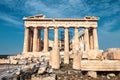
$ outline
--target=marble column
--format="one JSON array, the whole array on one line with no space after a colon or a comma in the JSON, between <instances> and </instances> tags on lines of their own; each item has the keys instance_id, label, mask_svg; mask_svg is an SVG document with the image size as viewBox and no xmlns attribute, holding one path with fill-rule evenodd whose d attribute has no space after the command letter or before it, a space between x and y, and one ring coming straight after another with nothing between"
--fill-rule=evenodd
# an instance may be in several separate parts
<instances>
[{"instance_id":1,"label":"marble column","mask_svg":"<svg viewBox=\"0 0 120 80\"><path fill-rule=\"evenodd\" d=\"M81 61L82 57L80 56L82 56L82 52L80 51L76 51L74 55L73 62L73 66L72 64L73 69L80 70L81 68Z\"/></svg>"},{"instance_id":2,"label":"marble column","mask_svg":"<svg viewBox=\"0 0 120 80\"><path fill-rule=\"evenodd\" d=\"M37 27L34 27L34 31L33 42L33 52L37 52L38 50L38 31Z\"/></svg>"},{"instance_id":3,"label":"marble column","mask_svg":"<svg viewBox=\"0 0 120 80\"><path fill-rule=\"evenodd\" d=\"M94 49L97 50L99 49L98 43L97 30L96 28L93 28L93 32L94 42Z\"/></svg>"},{"instance_id":4,"label":"marble column","mask_svg":"<svg viewBox=\"0 0 120 80\"><path fill-rule=\"evenodd\" d=\"M90 32L89 35L90 33L89 37L90 41L89 39L90 45L90 49L93 50L94 48L93 41L94 43L93 38L93 30L92 28Z\"/></svg>"},{"instance_id":5,"label":"marble column","mask_svg":"<svg viewBox=\"0 0 120 80\"><path fill-rule=\"evenodd\" d=\"M41 38L41 28L39 31L39 51L42 51L43 44Z\"/></svg>"},{"instance_id":6,"label":"marble column","mask_svg":"<svg viewBox=\"0 0 120 80\"><path fill-rule=\"evenodd\" d=\"M88 47L90 47L89 42L89 35L88 28L85 28L85 37L84 35L85 41L85 51L87 51L91 48Z\"/></svg>"},{"instance_id":7,"label":"marble column","mask_svg":"<svg viewBox=\"0 0 120 80\"><path fill-rule=\"evenodd\" d=\"M30 28L26 27L25 28L24 40L23 53L30 51L29 50L29 29Z\"/></svg>"},{"instance_id":8,"label":"marble column","mask_svg":"<svg viewBox=\"0 0 120 80\"><path fill-rule=\"evenodd\" d=\"M40 50L40 30L38 28L38 53Z\"/></svg>"},{"instance_id":9,"label":"marble column","mask_svg":"<svg viewBox=\"0 0 120 80\"><path fill-rule=\"evenodd\" d=\"M65 44L64 52L65 50L64 55L64 62L65 64L69 64L69 35L68 28L65 28L65 32L64 36L65 34L64 38L65 37L64 39L66 40L64 42Z\"/></svg>"},{"instance_id":10,"label":"marble column","mask_svg":"<svg viewBox=\"0 0 120 80\"><path fill-rule=\"evenodd\" d=\"M44 28L44 52L47 52L48 50L48 28L46 28L48 27Z\"/></svg>"},{"instance_id":11,"label":"marble column","mask_svg":"<svg viewBox=\"0 0 120 80\"><path fill-rule=\"evenodd\" d=\"M30 52L32 52L33 46L33 31L31 30L30 29L29 36L30 34L29 41L30 39L29 43L30 45L29 44L30 48Z\"/></svg>"},{"instance_id":12,"label":"marble column","mask_svg":"<svg viewBox=\"0 0 120 80\"><path fill-rule=\"evenodd\" d=\"M55 28L54 31L54 39L55 49L59 50L58 49L58 28Z\"/></svg>"},{"instance_id":13,"label":"marble column","mask_svg":"<svg viewBox=\"0 0 120 80\"><path fill-rule=\"evenodd\" d=\"M74 44L75 48L74 46L75 50L77 50L78 52L79 48L79 38L78 33L78 29L79 28L75 27L75 35Z\"/></svg>"},{"instance_id":14,"label":"marble column","mask_svg":"<svg viewBox=\"0 0 120 80\"><path fill-rule=\"evenodd\" d=\"M80 42L79 40L80 44L79 42L80 46L80 51L84 51L84 46L83 35L80 36Z\"/></svg>"},{"instance_id":15,"label":"marble column","mask_svg":"<svg viewBox=\"0 0 120 80\"><path fill-rule=\"evenodd\" d=\"M52 61L51 59L52 63L52 68L57 69L61 68L60 67L60 56L58 44L58 28L55 28L54 31L54 44L53 48L54 46L53 51L51 55Z\"/></svg>"}]
</instances>

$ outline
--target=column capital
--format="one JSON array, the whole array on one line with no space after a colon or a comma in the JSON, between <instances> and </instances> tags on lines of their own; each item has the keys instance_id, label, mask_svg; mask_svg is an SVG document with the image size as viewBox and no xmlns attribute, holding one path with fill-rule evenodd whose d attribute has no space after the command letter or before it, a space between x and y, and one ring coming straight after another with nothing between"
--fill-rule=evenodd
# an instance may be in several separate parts
<instances>
[{"instance_id":1,"label":"column capital","mask_svg":"<svg viewBox=\"0 0 120 80\"><path fill-rule=\"evenodd\" d=\"M93 27L93 29L97 29L97 27Z\"/></svg>"},{"instance_id":2,"label":"column capital","mask_svg":"<svg viewBox=\"0 0 120 80\"><path fill-rule=\"evenodd\" d=\"M39 27L36 26L32 28L36 29Z\"/></svg>"},{"instance_id":3,"label":"column capital","mask_svg":"<svg viewBox=\"0 0 120 80\"><path fill-rule=\"evenodd\" d=\"M70 27L64 27L64 29L68 29Z\"/></svg>"},{"instance_id":4,"label":"column capital","mask_svg":"<svg viewBox=\"0 0 120 80\"><path fill-rule=\"evenodd\" d=\"M29 27L24 27L27 29L29 29Z\"/></svg>"},{"instance_id":5,"label":"column capital","mask_svg":"<svg viewBox=\"0 0 120 80\"><path fill-rule=\"evenodd\" d=\"M54 27L54 29L58 29L58 27Z\"/></svg>"},{"instance_id":6,"label":"column capital","mask_svg":"<svg viewBox=\"0 0 120 80\"><path fill-rule=\"evenodd\" d=\"M77 27L73 27L76 29L80 28L76 26Z\"/></svg>"},{"instance_id":7,"label":"column capital","mask_svg":"<svg viewBox=\"0 0 120 80\"><path fill-rule=\"evenodd\" d=\"M85 27L84 29L89 29L89 27Z\"/></svg>"}]
</instances>

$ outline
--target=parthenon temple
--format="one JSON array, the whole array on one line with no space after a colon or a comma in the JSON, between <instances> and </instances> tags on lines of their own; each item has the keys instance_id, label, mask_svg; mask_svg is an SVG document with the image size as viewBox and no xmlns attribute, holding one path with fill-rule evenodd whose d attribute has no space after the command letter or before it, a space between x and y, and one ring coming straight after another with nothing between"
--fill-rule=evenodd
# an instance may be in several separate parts
<instances>
[{"instance_id":1,"label":"parthenon temple","mask_svg":"<svg viewBox=\"0 0 120 80\"><path fill-rule=\"evenodd\" d=\"M111 63L116 64L120 62L116 61L99 61L104 57L100 50L99 51L98 38L97 32L98 22L99 18L97 17L91 16L87 16L83 18L47 18L43 15L39 14L41 15L38 15L26 17L23 18L24 21L25 31L24 41L23 50L22 54L27 55L27 54L40 55L45 55L49 56L49 64L52 68L57 69L61 68L60 67L62 57L63 59L65 64L69 64L71 57L73 60L73 69L82 70L86 70L101 71L105 71L120 70L120 68L117 66L112 65ZM63 34L64 39L62 44L64 44L64 46L60 46L59 34L59 28L63 28L64 30L64 36ZM49 40L49 31L51 28L54 32L54 40L52 41ZM73 28L74 35L72 39L70 39L70 37L69 28ZM44 39L42 39L41 31L44 30ZM110 66L109 68L106 66ZM81 29L82 27L82 30L78 30Z\"/></svg>"},{"instance_id":2,"label":"parthenon temple","mask_svg":"<svg viewBox=\"0 0 120 80\"><path fill-rule=\"evenodd\" d=\"M69 52L70 54L69 46L72 45L72 53L75 53L79 51L83 51L86 52L90 50L96 50L100 49L98 47L97 28L97 23L99 19L99 18L92 16L94 17L91 17L87 16L82 19L83 18L47 18L43 15L35 15L37 16L32 16L25 18L24 17L25 25L25 33L24 44L23 53L26 54L30 52L34 54L36 51L37 53L35 54L39 54L39 52L43 52L43 55L45 52L49 52L49 42L48 33L49 29L54 29L54 36L53 51L54 51L53 55L55 56L59 56L60 54L60 49L58 37L58 29L60 28L64 28L64 57L65 63L69 63ZM68 44L70 43L69 34L69 28L74 28L74 39L72 43L73 44ZM44 29L44 39L42 42L40 35L42 29ZM82 28L84 29L83 33L79 34L78 28ZM43 46L43 51L42 49ZM81 46L80 44L81 42Z\"/></svg>"},{"instance_id":3,"label":"parthenon temple","mask_svg":"<svg viewBox=\"0 0 120 80\"><path fill-rule=\"evenodd\" d=\"M68 52L69 52L69 33L68 29L72 27L75 31L73 32L75 33L74 38L74 43L73 50L80 50L81 48L79 44L81 43L79 42L83 40L84 37L84 41L83 43L84 47L84 51L93 50L98 50L98 46L97 31L97 21L100 19L96 17L86 17L82 19L78 18L53 18L55 19L49 18L45 18L45 16L43 15L35 15L37 16L33 16L26 18L24 18L25 24L25 35L24 44L23 53L32 52L39 52L41 51L41 47L43 46L44 52L48 52L49 45L48 32L49 29L54 29L54 47L58 49L58 35L59 37L58 32L58 28L64 28L65 33L64 38L65 45L64 50ZM41 37L39 37L40 33L40 32L43 28L44 30L44 38L43 45L41 42ZM84 32L83 33L85 34L79 34L78 29L80 28L84 28Z\"/></svg>"}]
</instances>

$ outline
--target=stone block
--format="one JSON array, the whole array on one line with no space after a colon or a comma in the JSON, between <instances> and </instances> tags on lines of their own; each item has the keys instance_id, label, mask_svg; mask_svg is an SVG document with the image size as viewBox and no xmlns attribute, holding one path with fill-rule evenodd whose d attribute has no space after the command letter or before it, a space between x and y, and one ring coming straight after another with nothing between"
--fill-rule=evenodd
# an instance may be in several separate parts
<instances>
[{"instance_id":1,"label":"stone block","mask_svg":"<svg viewBox=\"0 0 120 80\"><path fill-rule=\"evenodd\" d=\"M42 74L46 71L46 67L43 67L39 68L37 75L38 74Z\"/></svg>"},{"instance_id":2,"label":"stone block","mask_svg":"<svg viewBox=\"0 0 120 80\"><path fill-rule=\"evenodd\" d=\"M73 63L73 69L80 70L81 68L81 53L76 53L74 54Z\"/></svg>"},{"instance_id":3,"label":"stone block","mask_svg":"<svg viewBox=\"0 0 120 80\"><path fill-rule=\"evenodd\" d=\"M97 57L99 53L99 51L97 50L89 50L87 53L88 59L91 59L89 60L94 59L92 60L97 59Z\"/></svg>"},{"instance_id":4,"label":"stone block","mask_svg":"<svg viewBox=\"0 0 120 80\"><path fill-rule=\"evenodd\" d=\"M107 73L107 79L112 79L110 78L117 76L113 73L109 73L108 75Z\"/></svg>"},{"instance_id":5,"label":"stone block","mask_svg":"<svg viewBox=\"0 0 120 80\"><path fill-rule=\"evenodd\" d=\"M93 71L88 71L87 75L94 78L97 78L97 72Z\"/></svg>"},{"instance_id":6,"label":"stone block","mask_svg":"<svg viewBox=\"0 0 120 80\"><path fill-rule=\"evenodd\" d=\"M107 49L105 52L104 50L104 54L106 54L107 59L114 60L120 60L120 48L111 48Z\"/></svg>"}]
</instances>

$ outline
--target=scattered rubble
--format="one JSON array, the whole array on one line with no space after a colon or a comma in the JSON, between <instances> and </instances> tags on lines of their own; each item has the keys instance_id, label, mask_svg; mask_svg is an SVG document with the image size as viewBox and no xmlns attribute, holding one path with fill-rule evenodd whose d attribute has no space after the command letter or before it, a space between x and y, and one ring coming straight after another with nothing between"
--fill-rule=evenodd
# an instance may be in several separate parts
<instances>
[{"instance_id":1,"label":"scattered rubble","mask_svg":"<svg viewBox=\"0 0 120 80\"><path fill-rule=\"evenodd\" d=\"M14 66L15 65L18 67L12 67L14 68L9 67L10 70L6 72L2 75L1 74L0 78L4 80L4 78L8 78L8 80L12 77L12 79L15 78L24 79L29 80L27 79L36 80L120 80L120 73L118 72L105 72L101 73L92 71L82 71L78 69L73 69L73 60L75 59L71 58L70 59L70 63L68 64L64 64L64 60L63 60L64 58L61 59L61 62L60 69L52 69L50 65L49 64L49 58L45 56L37 57L33 56L25 57L18 55L16 58L15 56L9 57L8 61L11 63L8 63ZM119 52L120 49L108 49L109 50L107 50L102 53L100 53L100 56L104 57L104 59L107 58L107 59L111 59L112 58L108 55L115 54L116 54L116 50ZM81 61L81 59L80 54L76 54L76 56L74 55L73 57L79 57L79 60L75 60L77 61ZM118 59L119 55L117 58L115 56L114 59ZM78 68L80 67L78 64ZM10 61L14 60L13 61L13 62ZM119 54L118 52L117 54Z\"/></svg>"}]
</instances>

